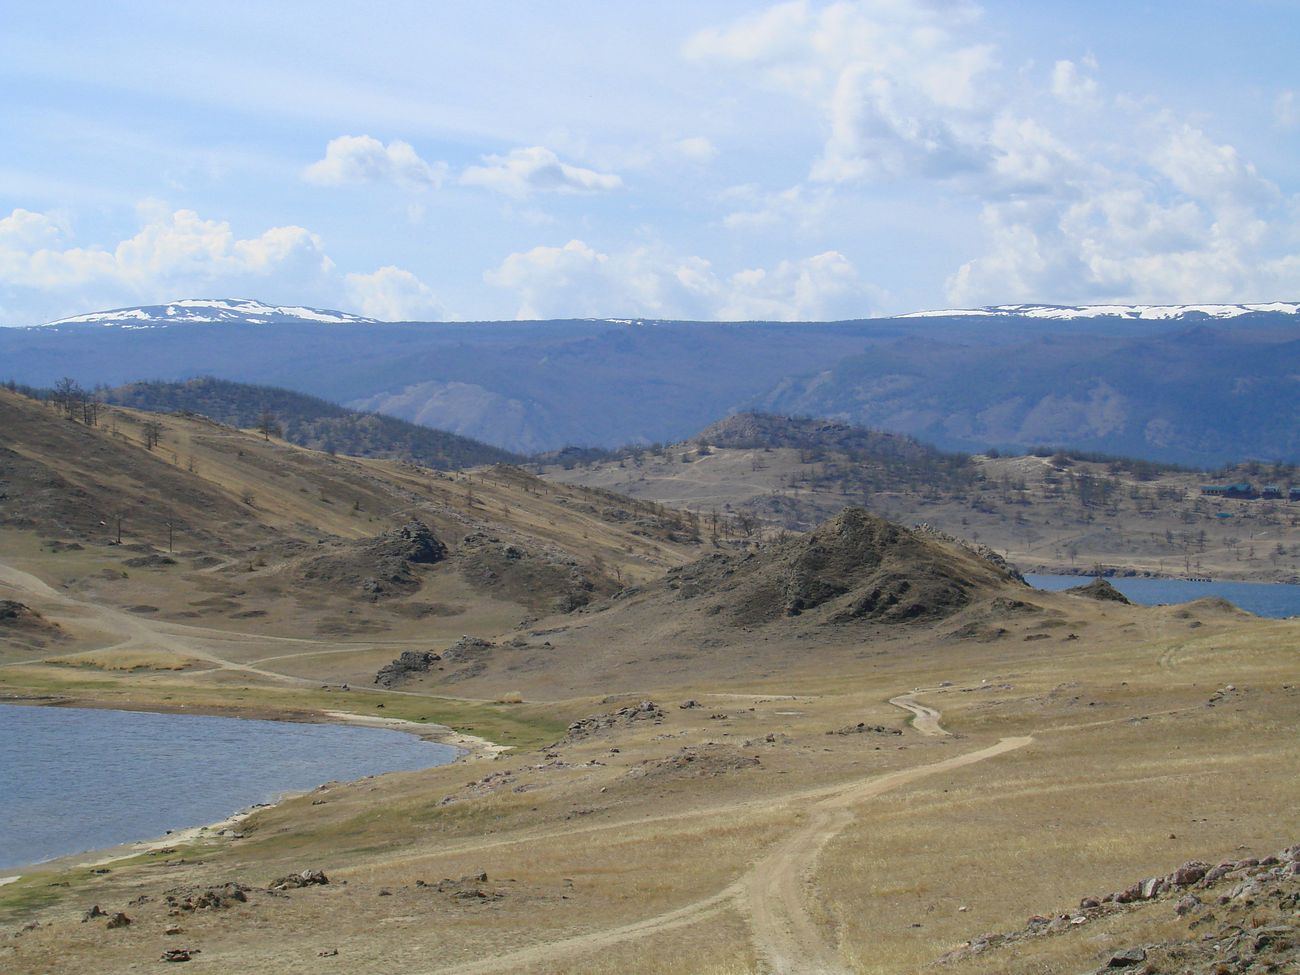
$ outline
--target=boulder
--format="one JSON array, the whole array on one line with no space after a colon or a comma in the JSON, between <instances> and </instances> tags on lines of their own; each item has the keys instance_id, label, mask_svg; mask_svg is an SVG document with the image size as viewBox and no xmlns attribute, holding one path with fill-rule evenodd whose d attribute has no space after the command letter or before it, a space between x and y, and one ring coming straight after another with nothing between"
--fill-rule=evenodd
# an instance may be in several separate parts
<instances>
[{"instance_id":1,"label":"boulder","mask_svg":"<svg viewBox=\"0 0 1300 975\"><path fill-rule=\"evenodd\" d=\"M1145 961L1147 956L1145 949L1138 947L1132 947L1112 955L1107 964L1107 968L1121 968L1135 966Z\"/></svg>"}]
</instances>

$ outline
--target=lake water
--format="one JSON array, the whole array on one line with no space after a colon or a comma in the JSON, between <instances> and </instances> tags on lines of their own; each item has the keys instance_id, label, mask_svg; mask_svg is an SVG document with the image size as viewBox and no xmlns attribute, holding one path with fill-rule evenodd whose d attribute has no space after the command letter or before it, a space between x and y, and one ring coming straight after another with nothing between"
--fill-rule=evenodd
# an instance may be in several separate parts
<instances>
[{"instance_id":1,"label":"lake water","mask_svg":"<svg viewBox=\"0 0 1300 975\"><path fill-rule=\"evenodd\" d=\"M306 791L330 780L351 780L388 771L411 770L445 764L456 758L456 749L397 731L357 727L104 710L0 705L0 875L4 868L158 836L172 830L219 821L255 803L270 801L287 792Z\"/></svg>"},{"instance_id":2,"label":"lake water","mask_svg":"<svg viewBox=\"0 0 1300 975\"><path fill-rule=\"evenodd\" d=\"M1107 581L1133 602L1145 605L1181 603L1207 597L1223 598L1244 610L1263 617L1278 618L1300 615L1300 585L1215 581L1206 582L1171 579L1108 577ZM1033 587L1054 591L1087 584L1091 580L1087 577L1027 574L1025 578Z\"/></svg>"}]
</instances>

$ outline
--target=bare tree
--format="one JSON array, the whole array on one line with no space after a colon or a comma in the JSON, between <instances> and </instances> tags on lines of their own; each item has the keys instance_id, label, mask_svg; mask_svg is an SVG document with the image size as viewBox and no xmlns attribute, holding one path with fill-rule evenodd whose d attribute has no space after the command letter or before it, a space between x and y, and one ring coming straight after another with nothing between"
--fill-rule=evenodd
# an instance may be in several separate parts
<instances>
[{"instance_id":1,"label":"bare tree","mask_svg":"<svg viewBox=\"0 0 1300 975\"><path fill-rule=\"evenodd\" d=\"M159 443L163 427L159 422L151 420L142 423L142 432L146 449L152 451L155 446Z\"/></svg>"},{"instance_id":2,"label":"bare tree","mask_svg":"<svg viewBox=\"0 0 1300 975\"><path fill-rule=\"evenodd\" d=\"M272 435L280 436L281 432L281 427L274 413L265 409L259 414L257 429L263 435L264 439L268 441Z\"/></svg>"}]
</instances>

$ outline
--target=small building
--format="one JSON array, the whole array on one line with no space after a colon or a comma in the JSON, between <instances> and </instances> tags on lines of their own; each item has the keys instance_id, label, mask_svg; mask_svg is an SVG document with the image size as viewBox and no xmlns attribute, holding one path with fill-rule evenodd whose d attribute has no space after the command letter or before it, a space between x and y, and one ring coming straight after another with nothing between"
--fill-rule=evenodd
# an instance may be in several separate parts
<instances>
[{"instance_id":1,"label":"small building","mask_svg":"<svg viewBox=\"0 0 1300 975\"><path fill-rule=\"evenodd\" d=\"M1269 484L1262 487L1260 493L1260 497L1264 499L1280 499L1282 496L1282 490L1280 486L1275 484Z\"/></svg>"},{"instance_id":2,"label":"small building","mask_svg":"<svg viewBox=\"0 0 1300 975\"><path fill-rule=\"evenodd\" d=\"M1292 486L1289 490L1289 500L1293 502L1300 502L1300 486Z\"/></svg>"},{"instance_id":3,"label":"small building","mask_svg":"<svg viewBox=\"0 0 1300 975\"><path fill-rule=\"evenodd\" d=\"M1256 496L1252 487L1248 482L1239 482L1234 484L1218 485L1203 485L1200 492L1204 496L1234 499L1249 499Z\"/></svg>"}]
</instances>

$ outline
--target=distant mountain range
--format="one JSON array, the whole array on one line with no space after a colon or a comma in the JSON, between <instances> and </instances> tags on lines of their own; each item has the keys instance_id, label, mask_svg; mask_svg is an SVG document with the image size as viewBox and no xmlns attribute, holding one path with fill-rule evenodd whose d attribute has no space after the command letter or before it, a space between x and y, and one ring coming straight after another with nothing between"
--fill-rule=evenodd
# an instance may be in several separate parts
<instances>
[{"instance_id":1,"label":"distant mountain range","mask_svg":"<svg viewBox=\"0 0 1300 975\"><path fill-rule=\"evenodd\" d=\"M1280 302L1253 305L1013 306L930 312L884 319L805 323L710 323L625 319L455 323L382 323L338 312L229 299L193 300L86 315L38 327L0 329L0 377L43 387L69 375L85 385L118 385L143 379L182 380L204 375L291 389L354 408L392 415L525 454L573 444L609 446L681 439L730 414L750 410L826 417L909 435L948 450L1011 449L1054 445L1204 466L1251 458L1296 461L1300 447L1300 304Z\"/></svg>"}]
</instances>

